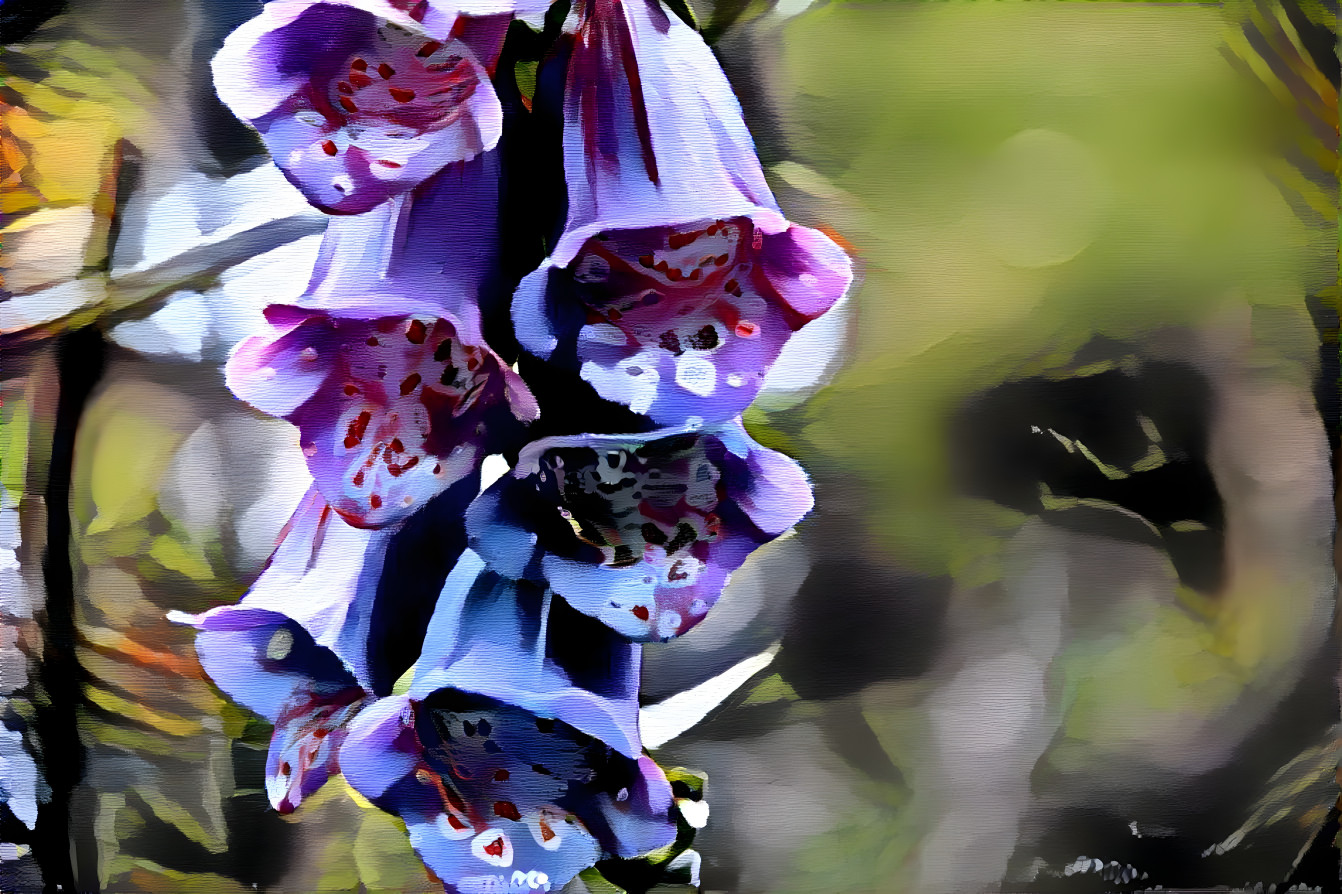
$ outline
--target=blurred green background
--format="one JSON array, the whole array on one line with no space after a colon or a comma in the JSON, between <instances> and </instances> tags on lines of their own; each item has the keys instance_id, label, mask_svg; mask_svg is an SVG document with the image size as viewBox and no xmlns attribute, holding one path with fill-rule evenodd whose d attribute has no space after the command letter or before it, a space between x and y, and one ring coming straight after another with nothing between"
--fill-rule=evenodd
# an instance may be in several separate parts
<instances>
[{"instance_id":1,"label":"blurred green background","mask_svg":"<svg viewBox=\"0 0 1342 894\"><path fill-rule=\"evenodd\" d=\"M681 643L648 649L649 700L691 687L776 641L779 657L698 726L656 751L659 761L705 772L712 819L700 835L705 890L751 892L1099 891L1327 878L1337 722L1332 456L1337 420L1337 123L1336 8L1311 0L1293 4L723 2L693 5L741 97L783 208L852 248L861 281L837 317L790 353L746 421L758 438L798 457L816 479L818 512L741 571L713 617ZM228 349L311 261L311 224L196 272L155 264L156 227L181 229L178 249L294 199L279 178L229 187L258 174L256 150L210 99L204 65L226 31L250 14L241 4L161 3L148 30L135 3L87 0L5 53L5 280L4 487L32 543L44 538L55 334L95 320L106 341L72 450L69 549L82 776L70 782L70 855L81 891L432 890L394 822L333 786L290 819L269 814L259 785L268 729L214 692L193 663L189 634L162 619L168 609L198 610L239 597L303 485L291 429L255 414L229 396L218 370ZM156 221L153 208L187 184L203 200L196 221ZM9 696L43 702L39 676ZM33 878L19 853L10 878Z\"/></svg>"}]
</instances>

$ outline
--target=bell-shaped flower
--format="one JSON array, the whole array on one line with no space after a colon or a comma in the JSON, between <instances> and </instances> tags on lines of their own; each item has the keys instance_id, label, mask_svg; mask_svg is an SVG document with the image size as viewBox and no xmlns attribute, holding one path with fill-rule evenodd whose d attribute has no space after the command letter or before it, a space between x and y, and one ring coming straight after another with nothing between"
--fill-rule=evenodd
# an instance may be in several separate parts
<instances>
[{"instance_id":1,"label":"bell-shaped flower","mask_svg":"<svg viewBox=\"0 0 1342 894\"><path fill-rule=\"evenodd\" d=\"M341 768L348 782L372 802L405 820L414 849L448 890L555 891L603 856L632 857L667 845L675 839L671 786L655 763L642 754L637 728L639 648L528 583L500 577L467 551L447 579L407 694L383 699L365 710L353 723L341 751Z\"/></svg>"},{"instance_id":2,"label":"bell-shaped flower","mask_svg":"<svg viewBox=\"0 0 1342 894\"><path fill-rule=\"evenodd\" d=\"M331 220L311 286L296 306L273 305L265 311L273 331L243 341L229 360L226 379L233 392L262 411L295 422L310 470L328 503L351 524L374 527L400 520L451 485L474 472L491 447L491 439L507 431L511 420L531 420L537 413L535 402L518 375L488 347L482 334L479 303L485 301L497 237L492 225L496 198L495 153L462 165L454 165L417 190L366 215Z\"/></svg>"},{"instance_id":3,"label":"bell-shaped flower","mask_svg":"<svg viewBox=\"0 0 1342 894\"><path fill-rule=\"evenodd\" d=\"M390 692L392 680L411 663L402 657L422 632L437 589L465 542L458 520L466 497L477 485L470 480L456 493L440 498L436 508L405 524L374 530L354 528L338 518L314 487L298 506L265 570L240 602L193 615L173 611L171 619L197 627L196 650L202 665L215 684L237 702L269 720L275 727L267 759L266 786L273 807L289 813L336 772L339 746L349 720L370 700ZM432 527L435 555L422 559L424 527ZM405 546L415 547L416 555L407 558Z\"/></svg>"},{"instance_id":4,"label":"bell-shaped flower","mask_svg":"<svg viewBox=\"0 0 1342 894\"><path fill-rule=\"evenodd\" d=\"M662 425L722 421L738 415L758 394L764 375L791 333L830 308L852 283L851 261L831 239L815 230L789 223L781 214L765 179L737 100L709 48L695 32L654 0L581 0L567 56L563 145L568 204L567 223L547 263L521 282L512 313L520 343L531 353L577 370L604 397L627 405Z\"/></svg>"},{"instance_id":5,"label":"bell-shaped flower","mask_svg":"<svg viewBox=\"0 0 1342 894\"><path fill-rule=\"evenodd\" d=\"M411 188L452 162L466 160L494 147L502 130L502 111L484 63L470 44L468 28L458 27L460 5L384 0L271 0L260 14L232 32L213 61L214 84L220 98L236 116L258 130L276 164L313 205L329 213L362 213ZM507 3L481 3L476 13L506 12Z\"/></svg>"},{"instance_id":6,"label":"bell-shaped flower","mask_svg":"<svg viewBox=\"0 0 1342 894\"><path fill-rule=\"evenodd\" d=\"M661 641L683 634L702 620L719 597L729 577L755 549L785 532L809 512L814 502L807 475L790 457L758 445L737 421L713 428L661 430L639 435L586 435L545 438L526 446L514 468L478 497L466 514L470 545L500 574L546 586L578 610L600 620L632 641Z\"/></svg>"}]
</instances>

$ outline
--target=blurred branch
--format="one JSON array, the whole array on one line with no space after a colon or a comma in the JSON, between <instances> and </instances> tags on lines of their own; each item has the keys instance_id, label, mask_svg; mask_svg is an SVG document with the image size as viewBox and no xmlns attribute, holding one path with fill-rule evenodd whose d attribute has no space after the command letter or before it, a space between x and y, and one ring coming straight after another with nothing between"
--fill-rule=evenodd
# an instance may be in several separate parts
<instances>
[{"instance_id":1,"label":"blurred branch","mask_svg":"<svg viewBox=\"0 0 1342 894\"><path fill-rule=\"evenodd\" d=\"M43 338L84 326L100 318L130 312L139 315L150 313L158 302L182 288L203 288L212 282L221 272L244 261L308 235L318 234L325 228L325 219L302 213L207 238L183 252L157 264L113 276L82 277L24 295L16 295L0 303L0 346Z\"/></svg>"}]
</instances>

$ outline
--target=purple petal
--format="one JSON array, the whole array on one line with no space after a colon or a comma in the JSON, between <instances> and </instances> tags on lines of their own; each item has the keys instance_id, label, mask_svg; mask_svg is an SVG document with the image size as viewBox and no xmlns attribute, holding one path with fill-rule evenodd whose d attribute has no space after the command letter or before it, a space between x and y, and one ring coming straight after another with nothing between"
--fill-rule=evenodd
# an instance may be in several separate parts
<instances>
[{"instance_id":1,"label":"purple petal","mask_svg":"<svg viewBox=\"0 0 1342 894\"><path fill-rule=\"evenodd\" d=\"M314 488L299 505L265 571L238 604L218 607L188 620L200 629L196 645L204 668L214 681L235 699L274 720L280 707L292 695L293 675L340 679L372 689L365 649L367 632L385 555L396 529L365 530L347 524L334 514ZM258 668L255 694L248 676L249 668ZM311 674L304 668L315 661ZM329 653L329 660L316 653Z\"/></svg>"},{"instance_id":2,"label":"purple petal","mask_svg":"<svg viewBox=\"0 0 1342 894\"><path fill-rule=\"evenodd\" d=\"M603 231L670 226L720 218L749 217L768 234L787 228L767 186L737 100L711 51L694 31L653 0L587 0L568 63L564 144L569 207L568 225L552 256L557 266L567 266L588 239Z\"/></svg>"},{"instance_id":3,"label":"purple petal","mask_svg":"<svg viewBox=\"0 0 1342 894\"><path fill-rule=\"evenodd\" d=\"M341 766L350 784L378 805L406 820L412 844L426 864L452 890L467 890L500 873L521 890L557 889L604 854L633 855L666 845L675 838L675 826L670 816L670 790L664 776L651 760L629 758L560 721L539 718L515 706L450 689L433 691L423 699L399 698L374 706L356 719L341 751Z\"/></svg>"},{"instance_id":4,"label":"purple petal","mask_svg":"<svg viewBox=\"0 0 1342 894\"><path fill-rule=\"evenodd\" d=\"M466 515L471 545L495 571L547 586L574 607L634 641L659 641L681 635L696 625L716 602L732 571L741 566L753 551L799 521L813 505L809 482L797 463L752 441L738 422L711 429L665 429L642 435L588 435L542 439L523 449L515 469L478 498Z\"/></svg>"},{"instance_id":5,"label":"purple petal","mask_svg":"<svg viewBox=\"0 0 1342 894\"><path fill-rule=\"evenodd\" d=\"M485 448L490 419L498 415L535 416L535 402L515 374L473 334L464 339L456 321L434 316L386 317L370 320L315 314L270 342L249 340L230 362L229 381L241 396L255 399L263 410L279 409L300 428L300 441L316 483L328 503L350 523L363 527L381 527L403 518L452 485L475 473ZM306 369L314 370L301 389L274 386L282 371Z\"/></svg>"},{"instance_id":6,"label":"purple petal","mask_svg":"<svg viewBox=\"0 0 1342 894\"><path fill-rule=\"evenodd\" d=\"M268 753L266 772L266 788L272 807L282 814L290 813L337 772L340 745L346 734L346 726L361 708L367 695L363 689L355 687L333 694L301 693L286 705L276 722Z\"/></svg>"},{"instance_id":7,"label":"purple petal","mask_svg":"<svg viewBox=\"0 0 1342 894\"><path fill-rule=\"evenodd\" d=\"M819 231L794 224L783 233L764 239L761 263L765 275L775 291L795 313L808 321L825 313L841 298L851 285L853 277L852 260L834 241Z\"/></svg>"},{"instance_id":8,"label":"purple petal","mask_svg":"<svg viewBox=\"0 0 1342 894\"><path fill-rule=\"evenodd\" d=\"M488 697L521 708L537 716L555 719L607 743L630 758L641 750L637 721L637 698L640 657L637 647L561 604L548 604L538 589L488 572L479 557L467 551L448 577L428 630L409 694L421 700L437 690L449 688Z\"/></svg>"},{"instance_id":9,"label":"purple petal","mask_svg":"<svg viewBox=\"0 0 1342 894\"><path fill-rule=\"evenodd\" d=\"M471 158L495 146L501 132L502 112L484 68L468 46L458 40L433 38L417 21L387 3L343 0L339 3L278 0L229 36L214 62L215 88L229 109L260 132L278 166L315 206L332 213L362 213L421 182L446 165Z\"/></svg>"}]
</instances>

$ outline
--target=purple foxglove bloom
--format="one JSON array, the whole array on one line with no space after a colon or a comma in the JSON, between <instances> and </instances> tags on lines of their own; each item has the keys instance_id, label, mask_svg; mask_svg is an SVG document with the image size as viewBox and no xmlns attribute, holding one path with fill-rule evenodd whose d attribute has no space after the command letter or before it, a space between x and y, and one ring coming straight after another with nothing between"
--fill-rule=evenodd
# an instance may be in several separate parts
<instances>
[{"instance_id":1,"label":"purple foxglove bloom","mask_svg":"<svg viewBox=\"0 0 1342 894\"><path fill-rule=\"evenodd\" d=\"M834 242L818 231L787 222L767 186L735 96L712 54L699 35L653 0L582 0L569 54L563 116L568 215L566 226L546 264L521 282L512 310L519 340L530 353L576 369L602 396L627 405L662 425L678 425L696 417L710 423L735 417L756 397L766 371L791 333L830 308L852 283L851 261Z\"/></svg>"},{"instance_id":2,"label":"purple foxglove bloom","mask_svg":"<svg viewBox=\"0 0 1342 894\"><path fill-rule=\"evenodd\" d=\"M237 117L258 130L277 165L314 206L334 214L362 213L417 185L449 163L466 160L494 147L501 133L502 111L486 71L492 60L481 61L476 51L497 52L499 23L485 23L483 39L473 48L471 21L457 16L463 11L489 15L508 11L508 3L480 3L475 10L455 4L374 0L272 0L259 15L233 31L212 63L217 95Z\"/></svg>"},{"instance_id":3,"label":"purple foxglove bloom","mask_svg":"<svg viewBox=\"0 0 1342 894\"><path fill-rule=\"evenodd\" d=\"M638 647L527 583L501 578L468 551L447 579L407 695L383 699L365 710L353 723L341 750L342 773L362 795L406 821L413 847L449 891L494 890L531 891L556 890L604 855L634 856L669 844L675 836L670 785L656 764L642 754L637 727Z\"/></svg>"},{"instance_id":4,"label":"purple foxglove bloom","mask_svg":"<svg viewBox=\"0 0 1342 894\"><path fill-rule=\"evenodd\" d=\"M273 331L242 342L228 361L227 380L234 393L262 411L295 422L310 470L327 502L351 524L376 528L403 518L449 486L473 473L490 446L490 440L510 419L531 420L537 413L534 400L518 375L485 344L478 305L486 295L497 238L493 217L497 198L494 154L448 168L413 193L390 201L369 214L331 220L310 288L296 306L271 306L266 313Z\"/></svg>"},{"instance_id":5,"label":"purple foxglove bloom","mask_svg":"<svg viewBox=\"0 0 1342 894\"><path fill-rule=\"evenodd\" d=\"M442 520L459 518L464 495L477 487L474 480L465 482L460 492L439 499L438 511L421 514L413 522L374 530L355 528L340 520L314 487L298 506L264 572L239 603L218 607L199 615L171 614L172 619L198 627L196 649L203 668L222 691L276 725L267 760L267 790L274 808L289 813L336 772L338 752L348 721L369 701L390 691L390 682L409 662L388 666L391 648L402 654L416 641L414 615L428 615L413 602L430 603L451 559L462 550L460 528L443 530ZM405 561L403 545L422 550L422 522L429 522L439 554L438 562Z\"/></svg>"},{"instance_id":6,"label":"purple foxglove bloom","mask_svg":"<svg viewBox=\"0 0 1342 894\"><path fill-rule=\"evenodd\" d=\"M806 474L792 459L753 442L738 421L714 428L662 430L640 435L587 435L548 438L531 443L522 452L515 468L478 497L466 514L470 544L497 573L547 586L578 610L597 619L634 641L660 641L681 635L701 621L718 598L729 577L756 548L785 532L809 512L814 502Z\"/></svg>"}]
</instances>

